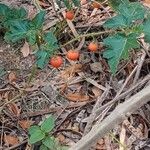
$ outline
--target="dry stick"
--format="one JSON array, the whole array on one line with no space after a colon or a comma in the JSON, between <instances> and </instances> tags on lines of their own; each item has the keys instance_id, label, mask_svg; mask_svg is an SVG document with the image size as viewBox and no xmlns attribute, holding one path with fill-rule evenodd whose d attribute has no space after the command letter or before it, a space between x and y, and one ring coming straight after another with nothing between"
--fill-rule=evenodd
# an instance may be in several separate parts
<instances>
[{"instance_id":1,"label":"dry stick","mask_svg":"<svg viewBox=\"0 0 150 150\"><path fill-rule=\"evenodd\" d=\"M111 102L115 102L114 103L112 103L109 105L107 105L108 104L109 102L107 104L106 105L108 106L109 106L108 111L112 106L113 104L121 99L118 99L118 98L126 86L129 81L136 71L137 69L137 65L132 71L130 75L129 75L120 89L112 101L110 101ZM103 106L99 108L96 110L96 117L101 113ZM105 105L104 105L104 106L105 106Z\"/></svg>"},{"instance_id":2,"label":"dry stick","mask_svg":"<svg viewBox=\"0 0 150 150\"><path fill-rule=\"evenodd\" d=\"M24 92L22 91L20 91L20 93L10 100L5 103L1 106L0 107L0 115L5 106L13 102L14 102L23 95Z\"/></svg>"},{"instance_id":3,"label":"dry stick","mask_svg":"<svg viewBox=\"0 0 150 150\"><path fill-rule=\"evenodd\" d=\"M103 94L99 97L97 99L96 103L93 108L92 111L92 112L89 117L88 120L87 124L84 131L84 135L86 135L90 130L92 126L92 124L94 121L96 117L96 115L95 111L99 108L101 103L107 96L109 92L110 88L109 88L105 90Z\"/></svg>"},{"instance_id":4,"label":"dry stick","mask_svg":"<svg viewBox=\"0 0 150 150\"><path fill-rule=\"evenodd\" d=\"M128 90L125 92L121 94L117 97L115 98L111 101L104 105L99 109L98 109L96 113L98 114L104 109L112 104L113 104L119 100L124 98L130 93L135 90L138 86L141 86L149 80L150 80L150 75L147 75L144 79L133 86Z\"/></svg>"},{"instance_id":5,"label":"dry stick","mask_svg":"<svg viewBox=\"0 0 150 150\"><path fill-rule=\"evenodd\" d=\"M134 78L133 83L134 84L135 84L139 77L141 70L142 67L146 56L146 52L144 50L143 53L139 62L138 61L138 66L137 71Z\"/></svg>"},{"instance_id":6,"label":"dry stick","mask_svg":"<svg viewBox=\"0 0 150 150\"><path fill-rule=\"evenodd\" d=\"M99 113L103 113L103 112L99 111L101 110L101 107L100 110L99 109L98 107L97 109L93 109L95 110L94 113L93 115L93 112L90 116L90 119L89 120L91 121L87 122L87 124L85 128L84 134L88 134L87 133L92 125L92 123L96 117L97 118L99 115ZM136 72L137 68L137 66L136 66L131 73L127 78L119 91L116 95L114 99L117 99L120 94L121 94L128 82L134 74ZM111 104L111 105L107 107L107 109L106 113L104 113L104 115L103 114L97 123L100 123L102 121L106 114L112 106L114 104Z\"/></svg>"},{"instance_id":7,"label":"dry stick","mask_svg":"<svg viewBox=\"0 0 150 150\"><path fill-rule=\"evenodd\" d=\"M118 105L114 111L105 119L103 120L101 124L97 124L93 126L92 130L85 136L70 148L69 150L86 150L91 147L91 145L95 143L97 140L101 138L113 128L115 127L115 125L120 123L125 119L127 114L130 113L134 112L136 110L140 107L142 106L149 101L150 101L150 85L148 86L133 96L123 103Z\"/></svg>"}]
</instances>

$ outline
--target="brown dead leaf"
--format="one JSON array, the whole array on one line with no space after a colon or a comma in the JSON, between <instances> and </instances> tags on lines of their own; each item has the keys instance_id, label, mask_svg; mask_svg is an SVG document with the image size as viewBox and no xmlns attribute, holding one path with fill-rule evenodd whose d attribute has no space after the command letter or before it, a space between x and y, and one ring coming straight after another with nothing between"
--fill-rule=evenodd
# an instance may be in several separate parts
<instances>
[{"instance_id":1,"label":"brown dead leaf","mask_svg":"<svg viewBox=\"0 0 150 150\"><path fill-rule=\"evenodd\" d=\"M81 72L82 65L80 64L75 64L73 65L68 67L64 70L61 72L61 78L66 79L67 79L74 76L75 73L80 72Z\"/></svg>"},{"instance_id":2,"label":"brown dead leaf","mask_svg":"<svg viewBox=\"0 0 150 150\"><path fill-rule=\"evenodd\" d=\"M143 5L150 8L150 0L144 0L143 2L142 0Z\"/></svg>"},{"instance_id":3,"label":"brown dead leaf","mask_svg":"<svg viewBox=\"0 0 150 150\"><path fill-rule=\"evenodd\" d=\"M48 4L42 0L43 1L39 0L39 5L45 8L45 7L49 7L51 5Z\"/></svg>"},{"instance_id":4,"label":"brown dead leaf","mask_svg":"<svg viewBox=\"0 0 150 150\"><path fill-rule=\"evenodd\" d=\"M18 121L18 122L22 129L23 128L25 130L29 128L33 123L32 121L28 120L22 120Z\"/></svg>"},{"instance_id":5,"label":"brown dead leaf","mask_svg":"<svg viewBox=\"0 0 150 150\"><path fill-rule=\"evenodd\" d=\"M95 147L96 150L105 150L106 148L104 139L100 139L100 141L99 139Z\"/></svg>"},{"instance_id":6,"label":"brown dead leaf","mask_svg":"<svg viewBox=\"0 0 150 150\"><path fill-rule=\"evenodd\" d=\"M23 57L27 57L30 53L30 48L28 42L25 41L25 42L22 48L21 47L21 51L23 55Z\"/></svg>"},{"instance_id":7,"label":"brown dead leaf","mask_svg":"<svg viewBox=\"0 0 150 150\"><path fill-rule=\"evenodd\" d=\"M9 73L8 78L11 83L13 82L17 82L15 81L17 80L16 73L12 71L12 72Z\"/></svg>"},{"instance_id":8,"label":"brown dead leaf","mask_svg":"<svg viewBox=\"0 0 150 150\"><path fill-rule=\"evenodd\" d=\"M19 109L19 108L15 103L11 103L7 105L8 108L12 114L18 117L19 117L20 113L21 113L21 109Z\"/></svg>"},{"instance_id":9,"label":"brown dead leaf","mask_svg":"<svg viewBox=\"0 0 150 150\"><path fill-rule=\"evenodd\" d=\"M92 89L92 91L95 97L101 96L102 94L102 90L98 88L95 86L93 86Z\"/></svg>"},{"instance_id":10,"label":"brown dead leaf","mask_svg":"<svg viewBox=\"0 0 150 150\"><path fill-rule=\"evenodd\" d=\"M19 144L19 140L18 137L4 134L4 142L8 145L13 145L11 146Z\"/></svg>"},{"instance_id":11,"label":"brown dead leaf","mask_svg":"<svg viewBox=\"0 0 150 150\"><path fill-rule=\"evenodd\" d=\"M70 93L66 95L66 98L71 101L77 102L78 101L83 102L84 101L88 101L89 100L89 96L88 95L84 95L80 93Z\"/></svg>"},{"instance_id":12,"label":"brown dead leaf","mask_svg":"<svg viewBox=\"0 0 150 150\"><path fill-rule=\"evenodd\" d=\"M59 134L57 138L59 141L60 143L61 141L61 143L65 141L65 138L63 134Z\"/></svg>"},{"instance_id":13,"label":"brown dead leaf","mask_svg":"<svg viewBox=\"0 0 150 150\"><path fill-rule=\"evenodd\" d=\"M144 0L144 3L150 4L150 0Z\"/></svg>"}]
</instances>

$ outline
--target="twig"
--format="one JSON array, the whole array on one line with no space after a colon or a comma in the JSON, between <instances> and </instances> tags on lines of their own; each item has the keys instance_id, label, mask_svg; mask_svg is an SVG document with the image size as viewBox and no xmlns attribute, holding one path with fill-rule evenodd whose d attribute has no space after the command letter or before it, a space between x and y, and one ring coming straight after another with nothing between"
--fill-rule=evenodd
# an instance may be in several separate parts
<instances>
[{"instance_id":1,"label":"twig","mask_svg":"<svg viewBox=\"0 0 150 150\"><path fill-rule=\"evenodd\" d=\"M110 88L108 88L108 90L107 88L105 92L104 90L104 93L99 97L98 97L96 102L92 110L92 112L89 117L88 120L87 124L84 131L84 135L88 133L90 130L92 126L92 124L94 121L96 117L96 113L95 113L100 106L101 102L106 98L109 92Z\"/></svg>"},{"instance_id":2,"label":"twig","mask_svg":"<svg viewBox=\"0 0 150 150\"><path fill-rule=\"evenodd\" d=\"M134 85L136 83L139 77L141 70L142 67L146 56L146 53L143 49L143 53L139 62L138 61L138 66L137 71L134 78L133 83Z\"/></svg>"},{"instance_id":3,"label":"twig","mask_svg":"<svg viewBox=\"0 0 150 150\"><path fill-rule=\"evenodd\" d=\"M97 124L93 126L92 130L85 136L70 148L69 150L86 150L91 147L91 145L95 143L99 138L101 138L113 128L114 128L115 125L118 124L123 121L126 117L126 116L129 112L131 113L138 109L138 108L142 106L149 101L150 101L150 85L148 86L133 96L123 103L118 105L114 111L106 118L103 120L101 124Z\"/></svg>"},{"instance_id":4,"label":"twig","mask_svg":"<svg viewBox=\"0 0 150 150\"><path fill-rule=\"evenodd\" d=\"M64 44L61 46L63 47L74 42L75 41L79 40L80 38L87 37L91 37L100 35L109 33L116 32L113 30L106 30L108 31L103 31L90 33L81 35L78 36Z\"/></svg>"},{"instance_id":5,"label":"twig","mask_svg":"<svg viewBox=\"0 0 150 150\"><path fill-rule=\"evenodd\" d=\"M150 80L150 75L147 75L144 79L133 86L131 88L125 92L116 97L111 101L102 106L100 106L102 107L98 109L96 113L98 114L104 109L109 106L113 104L121 99L125 98L128 94L129 96L129 92L130 93L136 89L137 87L141 86L146 83L146 82Z\"/></svg>"},{"instance_id":6,"label":"twig","mask_svg":"<svg viewBox=\"0 0 150 150\"><path fill-rule=\"evenodd\" d=\"M0 107L0 115L5 106L11 103L16 101L17 99L21 97L24 92L22 91L20 91L20 93L10 100L5 103L1 106Z\"/></svg>"}]
</instances>

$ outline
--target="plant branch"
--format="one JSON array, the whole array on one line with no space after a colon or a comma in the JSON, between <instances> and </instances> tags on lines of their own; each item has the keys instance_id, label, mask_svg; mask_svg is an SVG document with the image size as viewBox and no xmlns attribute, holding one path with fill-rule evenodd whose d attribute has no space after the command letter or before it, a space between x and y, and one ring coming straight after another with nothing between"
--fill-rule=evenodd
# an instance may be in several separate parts
<instances>
[{"instance_id":1,"label":"plant branch","mask_svg":"<svg viewBox=\"0 0 150 150\"><path fill-rule=\"evenodd\" d=\"M108 33L112 33L116 31L113 30L106 30L108 31L104 31L89 33L81 35L80 35L76 37L64 44L61 46L63 47L76 41L80 39L80 38L87 37L92 37L104 34Z\"/></svg>"},{"instance_id":2,"label":"plant branch","mask_svg":"<svg viewBox=\"0 0 150 150\"><path fill-rule=\"evenodd\" d=\"M112 129L116 126L115 125L120 123L125 119L128 114L133 112L138 109L138 108L142 106L149 101L150 101L150 85L148 86L133 96L123 103L117 106L115 110L106 118L99 124L94 125L91 131L85 136L70 148L69 150L86 150L92 146L93 143L94 145L96 141L101 138Z\"/></svg>"}]
</instances>

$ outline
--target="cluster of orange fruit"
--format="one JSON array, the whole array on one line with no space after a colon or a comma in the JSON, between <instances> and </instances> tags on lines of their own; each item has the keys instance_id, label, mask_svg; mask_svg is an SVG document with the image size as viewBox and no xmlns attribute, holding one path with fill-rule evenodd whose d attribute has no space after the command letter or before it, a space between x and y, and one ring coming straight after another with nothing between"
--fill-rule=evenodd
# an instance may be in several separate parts
<instances>
[{"instance_id":1,"label":"cluster of orange fruit","mask_svg":"<svg viewBox=\"0 0 150 150\"><path fill-rule=\"evenodd\" d=\"M63 63L63 58L60 56L53 56L50 60L50 65L55 68L59 68ZM66 57L70 60L75 61L79 59L79 54L80 56L79 51L75 50L69 50L66 55ZM98 44L94 42L91 42L88 46L88 50L92 52L96 52L98 49Z\"/></svg>"},{"instance_id":2,"label":"cluster of orange fruit","mask_svg":"<svg viewBox=\"0 0 150 150\"><path fill-rule=\"evenodd\" d=\"M55 56L51 58L50 61L50 65L54 67L55 68L59 68L63 63L63 58L60 56ZM66 57L70 60L75 61L79 59L79 51L75 50L69 50L66 55ZM98 44L95 42L91 42L88 46L88 50L92 52L96 52L98 49ZM70 10L66 11L66 19L71 20L75 19L74 18L74 12L73 10ZM94 0L91 4L93 8L100 8L101 5L99 5L101 4L95 1ZM81 5L83 5L87 3L87 0L81 0Z\"/></svg>"}]
</instances>

